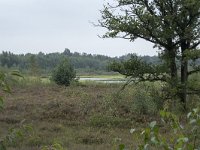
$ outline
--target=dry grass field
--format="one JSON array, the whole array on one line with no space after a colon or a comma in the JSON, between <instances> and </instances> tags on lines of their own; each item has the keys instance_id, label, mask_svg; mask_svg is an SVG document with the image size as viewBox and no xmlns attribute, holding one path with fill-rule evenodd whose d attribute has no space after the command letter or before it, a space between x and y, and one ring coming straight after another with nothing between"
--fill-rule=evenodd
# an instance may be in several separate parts
<instances>
[{"instance_id":1,"label":"dry grass field","mask_svg":"<svg viewBox=\"0 0 200 150\"><path fill-rule=\"evenodd\" d=\"M117 114L109 113L106 102L113 97L120 88L115 84L111 85L101 84L86 85L65 87L59 87L55 85L41 85L17 86L13 87L11 94L5 95L5 105L4 109L0 114L0 135L6 135L10 128L17 128L22 124L30 124L33 129L30 135L25 138L20 144L12 145L8 149L33 150L37 150L42 148L43 146L50 145L56 142L61 144L65 149L78 150L94 150L111 149L122 142L132 146L133 142L133 138L129 131L135 125L135 121L129 117L124 117L129 114L124 107L120 105L121 109ZM119 142L119 138L123 140Z\"/></svg>"},{"instance_id":2,"label":"dry grass field","mask_svg":"<svg viewBox=\"0 0 200 150\"><path fill-rule=\"evenodd\" d=\"M53 150L52 145L57 144L61 145L64 150L118 150L121 143L125 144L128 149L134 150L138 144L144 143L140 134L131 134L130 130L134 128L138 130L143 129L152 121L156 120L161 128L161 134L168 139L167 137L171 137L173 133L169 130L169 126L167 127L162 126L158 114L159 110L157 109L164 105L159 97L163 94L158 90L160 89L154 90L160 87L158 83L154 85L150 84L132 85L128 86L125 90L121 91L122 84L110 84L90 82L76 83L68 87L58 86L52 83L46 83L39 81L24 82L16 83L11 85L13 93L4 95L4 108L0 113L0 132L1 138L7 135L11 129L18 129L25 125L31 126L31 130L20 139L12 144L8 145L8 150ZM184 116L181 120L182 123L186 122L186 118ZM178 115L178 109L173 111ZM48 149L42 149L47 145ZM55 149L59 150L63 149Z\"/></svg>"}]
</instances>

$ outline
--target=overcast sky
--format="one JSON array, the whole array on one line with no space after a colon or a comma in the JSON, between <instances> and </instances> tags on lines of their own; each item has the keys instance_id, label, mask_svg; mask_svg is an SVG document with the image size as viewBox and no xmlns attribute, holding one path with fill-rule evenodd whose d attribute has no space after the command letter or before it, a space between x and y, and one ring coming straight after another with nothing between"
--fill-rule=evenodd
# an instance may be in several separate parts
<instances>
[{"instance_id":1,"label":"overcast sky","mask_svg":"<svg viewBox=\"0 0 200 150\"><path fill-rule=\"evenodd\" d=\"M133 43L122 39L101 39L96 35L102 35L105 33L105 29L99 27L95 27L89 22L96 22L100 18L100 14L99 10L101 10L103 6L104 0L0 0L0 52L5 51L10 51L14 53L37 53L41 51L45 53L56 52L63 52L65 48L69 48L72 52L76 51L81 53L83 52L95 54L101 54L111 56L120 56L129 53L136 53L140 55L153 55L157 54L156 50L152 48L152 44L142 40L138 40Z\"/></svg>"}]
</instances>

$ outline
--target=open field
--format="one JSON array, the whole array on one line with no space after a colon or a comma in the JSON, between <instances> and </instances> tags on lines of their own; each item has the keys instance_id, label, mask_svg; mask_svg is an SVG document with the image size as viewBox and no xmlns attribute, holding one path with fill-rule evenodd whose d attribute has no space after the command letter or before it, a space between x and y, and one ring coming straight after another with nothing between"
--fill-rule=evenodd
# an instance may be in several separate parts
<instances>
[{"instance_id":1,"label":"open field","mask_svg":"<svg viewBox=\"0 0 200 150\"><path fill-rule=\"evenodd\" d=\"M134 150L138 144L142 142L140 137L137 135L130 134L130 129L134 128L139 129L146 127L151 121L155 120L159 122L158 111L164 105L161 99L162 93L158 92L160 87L159 83L151 84L149 83L129 86L123 91L120 90L123 84L109 84L93 82L84 82L73 84L68 87L64 87L58 86L50 82L44 82L38 78L29 80L22 80L12 85L12 94L5 94L5 106L3 110L0 114L0 135L7 135L10 128L18 128L23 124L32 126L32 130L28 136L21 142L9 146L8 150L39 150L46 146L50 146L55 143L61 144L65 149L78 150L112 150L110 149L117 150L120 143L127 145L127 148ZM162 128L162 134L166 137L170 137L172 133L169 133L167 128ZM186 118L182 118L182 122L186 122ZM175 110L178 114L177 107Z\"/></svg>"},{"instance_id":2,"label":"open field","mask_svg":"<svg viewBox=\"0 0 200 150\"><path fill-rule=\"evenodd\" d=\"M83 149L91 150L96 149L113 149L115 138L121 138L125 140L122 142L132 145L132 135L128 133L132 127L136 124L134 119L129 119L122 117L127 115L125 111L121 110L122 114L115 116L112 114L107 114L103 112L106 100L105 99L111 98L112 94L120 88L115 85L104 85L100 84L98 85L94 84L94 85L71 86L66 88L53 85L48 85L18 87L14 87L11 95L6 95L5 102L5 109L0 114L0 119L1 125L0 130L0 134L6 134L6 131L10 128L19 126L20 122L24 120L24 124L30 124L33 128L33 133L30 137L26 138L22 145L15 145L13 149L28 150L34 150L39 149L43 146L52 144L56 141L62 144L64 148L76 150Z\"/></svg>"},{"instance_id":3,"label":"open field","mask_svg":"<svg viewBox=\"0 0 200 150\"><path fill-rule=\"evenodd\" d=\"M107 83L105 82L117 83L125 81L125 77L121 75L91 75L89 76L77 76L77 78L79 81L80 82L92 82L94 81L99 82L103 82ZM35 83L39 83L50 84L51 80L50 82L50 77L46 76L42 77L28 76L24 76L24 78L23 79L19 79L22 81L18 83L21 84L26 84L31 83L29 84Z\"/></svg>"}]
</instances>

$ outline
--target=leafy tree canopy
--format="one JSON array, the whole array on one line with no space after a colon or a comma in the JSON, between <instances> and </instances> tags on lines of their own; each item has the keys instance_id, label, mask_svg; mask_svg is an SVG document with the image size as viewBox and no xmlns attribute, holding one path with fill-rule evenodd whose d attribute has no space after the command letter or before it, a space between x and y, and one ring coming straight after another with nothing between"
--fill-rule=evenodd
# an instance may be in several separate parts
<instances>
[{"instance_id":1,"label":"leafy tree canopy","mask_svg":"<svg viewBox=\"0 0 200 150\"><path fill-rule=\"evenodd\" d=\"M195 66L190 71L188 67L190 59L195 60L199 58L199 55L193 56L200 51L197 48L200 43L200 0L113 0L112 5L111 3L107 3L102 11L102 17L99 21L99 26L103 27L107 29L107 31L103 37L106 38L120 38L127 39L133 41L138 38L141 38L148 41L152 43L161 50L160 57L164 62L169 71L165 71L170 75L171 81L168 80L172 87L173 88L178 86L180 84L177 94L186 108L187 88L188 76L192 74L200 71L200 66ZM143 71L145 70L147 74L152 74L147 67L140 62L142 65L136 65L132 64L133 59L124 66L129 66L129 68L123 68L120 66L122 70L126 69L128 73L130 69L137 70L138 66L142 67L144 68L139 68ZM180 64L180 75L180 79L178 75L179 68L178 64ZM150 70L155 70L149 66ZM134 61L138 62L136 58ZM155 79L159 79L156 76ZM161 76L159 73L157 75Z\"/></svg>"}]
</instances>

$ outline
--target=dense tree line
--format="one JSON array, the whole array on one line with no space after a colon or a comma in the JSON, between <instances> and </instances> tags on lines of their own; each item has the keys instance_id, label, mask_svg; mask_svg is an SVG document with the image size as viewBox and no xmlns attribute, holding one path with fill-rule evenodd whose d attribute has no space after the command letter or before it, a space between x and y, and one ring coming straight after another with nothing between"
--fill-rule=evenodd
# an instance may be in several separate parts
<instances>
[{"instance_id":1,"label":"dense tree line","mask_svg":"<svg viewBox=\"0 0 200 150\"><path fill-rule=\"evenodd\" d=\"M85 53L81 54L77 52L71 53L69 49L64 49L66 50L62 53L57 53L59 52L46 54L40 52L37 54L29 54L31 53L23 54L14 54L10 52L3 51L0 55L0 65L3 67L10 68L14 68L18 69L22 71L28 70L33 72L37 72L39 71L43 72L48 73L54 68L55 68L60 61L65 58L67 58L74 67L77 70L81 69L94 70L106 70L106 65L111 58L106 56L100 55L95 55L87 54Z\"/></svg>"},{"instance_id":2,"label":"dense tree line","mask_svg":"<svg viewBox=\"0 0 200 150\"><path fill-rule=\"evenodd\" d=\"M14 54L10 52L4 51L0 54L0 64L2 67L11 68L15 68L25 72L29 71L29 73L36 74L40 72L41 73L45 73L47 74L51 72L57 65L62 59L67 58L76 70L78 73L91 72L106 72L107 70L108 63L114 60L120 60L118 61L126 60L130 58L131 54L129 54L119 57L112 57L101 55L95 55L84 53L80 53L76 52L72 53L69 49L65 49L64 52L60 53L56 52L57 53L51 53L47 54L40 52L37 54L29 54L31 53L23 54ZM144 56L141 58L149 63L158 63L159 61L158 57L156 56L151 57L149 56Z\"/></svg>"}]
</instances>

